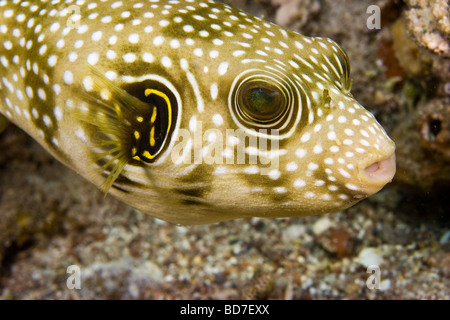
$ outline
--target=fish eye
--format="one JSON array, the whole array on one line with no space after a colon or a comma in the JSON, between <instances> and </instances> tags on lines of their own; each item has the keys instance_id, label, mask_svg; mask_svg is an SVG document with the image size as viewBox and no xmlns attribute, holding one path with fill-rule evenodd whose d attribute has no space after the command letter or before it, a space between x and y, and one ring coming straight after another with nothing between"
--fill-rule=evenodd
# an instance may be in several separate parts
<instances>
[{"instance_id":1,"label":"fish eye","mask_svg":"<svg viewBox=\"0 0 450 320\"><path fill-rule=\"evenodd\" d=\"M266 122L275 120L283 111L286 105L286 100L282 92L276 87L270 84L261 82L250 82L243 86L239 94L239 101L243 112L251 119L256 122Z\"/></svg>"},{"instance_id":2,"label":"fish eye","mask_svg":"<svg viewBox=\"0 0 450 320\"><path fill-rule=\"evenodd\" d=\"M228 98L230 112L233 119L240 129L247 130L253 134L267 136L266 130L271 130L270 136L278 139L294 132L301 119L301 94L304 90L295 84L292 79L277 71L271 71L256 69L250 69L236 76L231 87Z\"/></svg>"}]
</instances>

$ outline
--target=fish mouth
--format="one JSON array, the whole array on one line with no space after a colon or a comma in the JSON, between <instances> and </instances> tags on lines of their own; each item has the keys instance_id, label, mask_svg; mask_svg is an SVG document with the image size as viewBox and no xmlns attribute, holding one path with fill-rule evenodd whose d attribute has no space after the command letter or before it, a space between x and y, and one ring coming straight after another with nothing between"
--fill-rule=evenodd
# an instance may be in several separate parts
<instances>
[{"instance_id":1,"label":"fish mouth","mask_svg":"<svg viewBox=\"0 0 450 320\"><path fill-rule=\"evenodd\" d=\"M370 163L361 170L361 174L365 184L364 188L368 194L372 194L378 191L386 185L386 184L391 182L395 174L396 170L396 158L394 150L391 154L382 159L376 160Z\"/></svg>"},{"instance_id":2,"label":"fish mouth","mask_svg":"<svg viewBox=\"0 0 450 320\"><path fill-rule=\"evenodd\" d=\"M366 176L367 180L377 183L383 183L385 184L392 181L396 171L396 160L395 153L392 153L391 155L384 159L375 162L366 167L363 171Z\"/></svg>"}]
</instances>

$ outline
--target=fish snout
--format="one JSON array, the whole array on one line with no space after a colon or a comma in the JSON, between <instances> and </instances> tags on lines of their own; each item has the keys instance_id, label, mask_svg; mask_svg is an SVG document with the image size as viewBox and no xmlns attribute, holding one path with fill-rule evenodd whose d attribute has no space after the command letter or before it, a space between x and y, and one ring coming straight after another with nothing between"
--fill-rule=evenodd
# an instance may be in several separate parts
<instances>
[{"instance_id":1,"label":"fish snout","mask_svg":"<svg viewBox=\"0 0 450 320\"><path fill-rule=\"evenodd\" d=\"M364 165L360 171L363 189L369 195L377 192L381 189L388 183L390 183L394 177L396 170L396 161L395 150L383 158L371 162L367 165Z\"/></svg>"},{"instance_id":2,"label":"fish snout","mask_svg":"<svg viewBox=\"0 0 450 320\"><path fill-rule=\"evenodd\" d=\"M368 166L363 170L368 180L377 183L385 184L391 182L395 174L396 170L395 153L393 153L386 158L379 161L376 161Z\"/></svg>"}]
</instances>

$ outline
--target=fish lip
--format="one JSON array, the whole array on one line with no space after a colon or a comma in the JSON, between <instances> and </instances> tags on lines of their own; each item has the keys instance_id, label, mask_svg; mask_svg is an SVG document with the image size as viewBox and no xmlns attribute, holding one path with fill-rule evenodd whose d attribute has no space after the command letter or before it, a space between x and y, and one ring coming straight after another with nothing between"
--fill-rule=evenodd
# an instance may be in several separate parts
<instances>
[{"instance_id":1,"label":"fish lip","mask_svg":"<svg viewBox=\"0 0 450 320\"><path fill-rule=\"evenodd\" d=\"M395 148L392 152L384 156L377 157L371 158L366 161L362 163L359 169L359 183L362 191L369 195L373 194L381 190L384 186L392 181L395 175L396 169L396 161ZM370 167L374 165L379 165L373 172Z\"/></svg>"},{"instance_id":2,"label":"fish lip","mask_svg":"<svg viewBox=\"0 0 450 320\"><path fill-rule=\"evenodd\" d=\"M363 161L361 161L358 167L358 185L360 186L360 190L364 192L369 196L381 190L384 186L392 181L396 172L396 157L395 153L396 147L394 141L388 139L382 146ZM376 163L381 164L380 171L376 170L376 174L370 174L370 171L365 170Z\"/></svg>"}]
</instances>

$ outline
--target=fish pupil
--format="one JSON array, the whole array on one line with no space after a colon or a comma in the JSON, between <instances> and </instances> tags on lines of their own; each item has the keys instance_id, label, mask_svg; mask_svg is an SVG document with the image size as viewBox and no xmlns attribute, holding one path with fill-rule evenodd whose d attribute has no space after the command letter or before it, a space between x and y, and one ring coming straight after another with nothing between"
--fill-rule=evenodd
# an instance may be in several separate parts
<instances>
[{"instance_id":1,"label":"fish pupil","mask_svg":"<svg viewBox=\"0 0 450 320\"><path fill-rule=\"evenodd\" d=\"M272 119L278 115L282 108L284 100L280 91L276 88L269 85L258 83L252 83L246 85L243 90L241 100L242 98L242 104L249 115L257 121L262 120Z\"/></svg>"}]
</instances>

